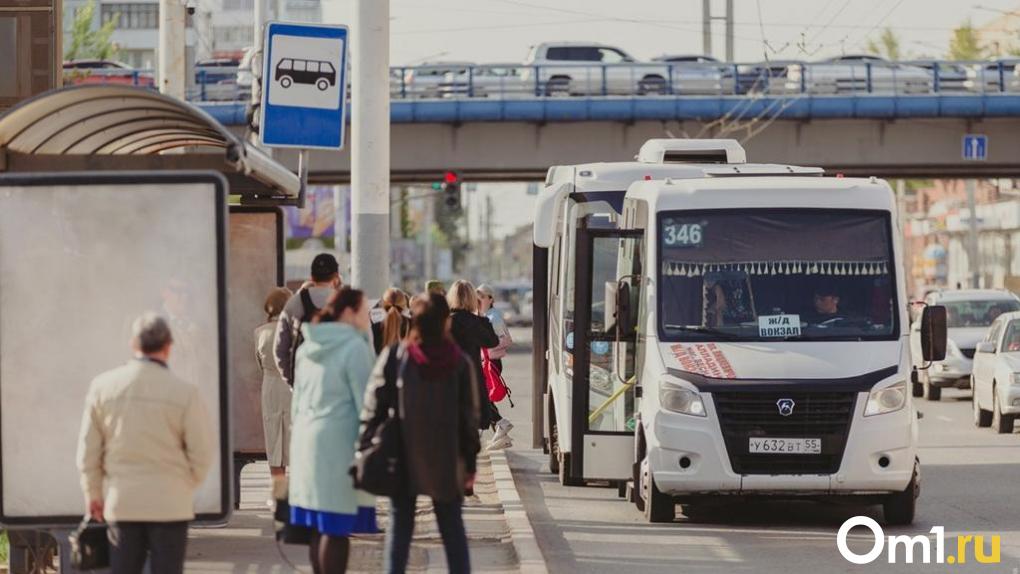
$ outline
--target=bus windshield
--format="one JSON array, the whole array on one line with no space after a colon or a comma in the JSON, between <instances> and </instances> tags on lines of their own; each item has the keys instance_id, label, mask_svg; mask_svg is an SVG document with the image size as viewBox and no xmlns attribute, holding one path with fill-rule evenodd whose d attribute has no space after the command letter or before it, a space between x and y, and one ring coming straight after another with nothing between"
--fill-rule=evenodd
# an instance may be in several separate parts
<instances>
[{"instance_id":1,"label":"bus windshield","mask_svg":"<svg viewBox=\"0 0 1020 574\"><path fill-rule=\"evenodd\" d=\"M889 213L877 211L802 209L749 209L745 210L680 211L660 213L658 225L660 337L665 341L737 341L894 339L899 332Z\"/></svg>"}]
</instances>

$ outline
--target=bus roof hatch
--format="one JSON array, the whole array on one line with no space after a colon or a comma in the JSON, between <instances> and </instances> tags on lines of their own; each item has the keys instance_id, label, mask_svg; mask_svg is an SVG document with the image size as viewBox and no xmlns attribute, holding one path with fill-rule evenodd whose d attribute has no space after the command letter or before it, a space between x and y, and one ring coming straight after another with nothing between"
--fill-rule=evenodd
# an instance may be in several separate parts
<instances>
[{"instance_id":1,"label":"bus roof hatch","mask_svg":"<svg viewBox=\"0 0 1020 574\"><path fill-rule=\"evenodd\" d=\"M649 139L640 149L636 157L637 161L644 163L696 163L741 164L746 163L746 152L739 142L733 139Z\"/></svg>"}]
</instances>

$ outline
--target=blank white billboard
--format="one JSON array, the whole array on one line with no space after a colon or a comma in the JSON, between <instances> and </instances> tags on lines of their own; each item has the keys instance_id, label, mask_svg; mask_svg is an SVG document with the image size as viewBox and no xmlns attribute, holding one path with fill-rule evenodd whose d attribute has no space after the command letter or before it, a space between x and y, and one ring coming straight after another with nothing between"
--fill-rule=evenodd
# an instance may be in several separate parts
<instances>
[{"instance_id":1,"label":"blank white billboard","mask_svg":"<svg viewBox=\"0 0 1020 574\"><path fill-rule=\"evenodd\" d=\"M261 408L262 375L256 361L254 330L267 321L264 304L268 292L283 283L283 214L278 208L232 207L229 214L228 283L228 306L231 402L233 429L233 447L235 453L257 457L265 456L265 444Z\"/></svg>"},{"instance_id":2,"label":"blank white billboard","mask_svg":"<svg viewBox=\"0 0 1020 574\"><path fill-rule=\"evenodd\" d=\"M225 286L225 181L215 173L179 173L175 175L131 174L70 174L0 177L0 470L0 521L6 524L66 524L79 522L85 508L75 458L83 404L89 384L96 375L131 360L130 325L135 317L151 309L169 319L175 341L169 366L179 377L198 385L220 439L220 459L196 495L195 508L201 520L221 520L229 514L231 485L226 353Z\"/></svg>"}]
</instances>

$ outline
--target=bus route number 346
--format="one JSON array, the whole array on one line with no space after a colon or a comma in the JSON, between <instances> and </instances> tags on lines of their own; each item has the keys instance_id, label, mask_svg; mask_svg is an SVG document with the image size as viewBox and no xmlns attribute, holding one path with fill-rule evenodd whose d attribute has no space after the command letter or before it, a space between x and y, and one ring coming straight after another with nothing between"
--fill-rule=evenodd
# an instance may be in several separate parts
<instances>
[{"instance_id":1,"label":"bus route number 346","mask_svg":"<svg viewBox=\"0 0 1020 574\"><path fill-rule=\"evenodd\" d=\"M699 223L685 223L667 219L663 228L663 240L665 245L671 247L697 247L701 245L703 240L703 224Z\"/></svg>"}]
</instances>

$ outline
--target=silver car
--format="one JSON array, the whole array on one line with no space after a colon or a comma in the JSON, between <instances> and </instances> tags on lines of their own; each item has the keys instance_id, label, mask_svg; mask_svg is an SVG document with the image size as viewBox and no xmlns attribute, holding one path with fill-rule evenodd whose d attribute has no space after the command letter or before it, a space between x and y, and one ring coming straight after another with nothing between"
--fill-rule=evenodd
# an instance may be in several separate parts
<instances>
[{"instance_id":1,"label":"silver car","mask_svg":"<svg viewBox=\"0 0 1020 574\"><path fill-rule=\"evenodd\" d=\"M787 75L787 86L791 91L798 90L803 86L805 92L813 94L897 93L917 94L930 92L932 84L932 74L923 68L889 61L881 57L870 55L844 55L812 64L798 64L790 66Z\"/></svg>"},{"instance_id":2,"label":"silver car","mask_svg":"<svg viewBox=\"0 0 1020 574\"><path fill-rule=\"evenodd\" d=\"M446 73L439 87L439 95L444 98L467 97L486 97L509 98L535 95L535 85L525 85L521 79L521 64L487 64L457 70Z\"/></svg>"},{"instance_id":3,"label":"silver car","mask_svg":"<svg viewBox=\"0 0 1020 574\"><path fill-rule=\"evenodd\" d=\"M704 55L684 55L666 55L653 58L653 62L660 62L668 65L668 76L673 93L682 95L687 94L704 95L733 94L735 77L733 66L722 62L713 57Z\"/></svg>"},{"instance_id":4,"label":"silver car","mask_svg":"<svg viewBox=\"0 0 1020 574\"><path fill-rule=\"evenodd\" d=\"M437 98L441 96L440 87L448 73L467 73L467 69L474 65L469 62L455 61L457 62L429 62L416 66L404 68L396 68L391 70L391 96L404 98Z\"/></svg>"},{"instance_id":5,"label":"silver car","mask_svg":"<svg viewBox=\"0 0 1020 574\"><path fill-rule=\"evenodd\" d=\"M1020 78L1017 71L1020 67L1020 59L1003 59L996 61L966 65L966 78L964 85L967 91L981 93L1020 92Z\"/></svg>"},{"instance_id":6,"label":"silver car","mask_svg":"<svg viewBox=\"0 0 1020 574\"><path fill-rule=\"evenodd\" d=\"M527 85L535 86L536 95L557 96L586 95L615 95L624 96L668 93L668 81L669 67L660 62L651 64L641 63L621 49L597 43L566 42L540 44L532 47L526 60L521 80Z\"/></svg>"}]
</instances>

